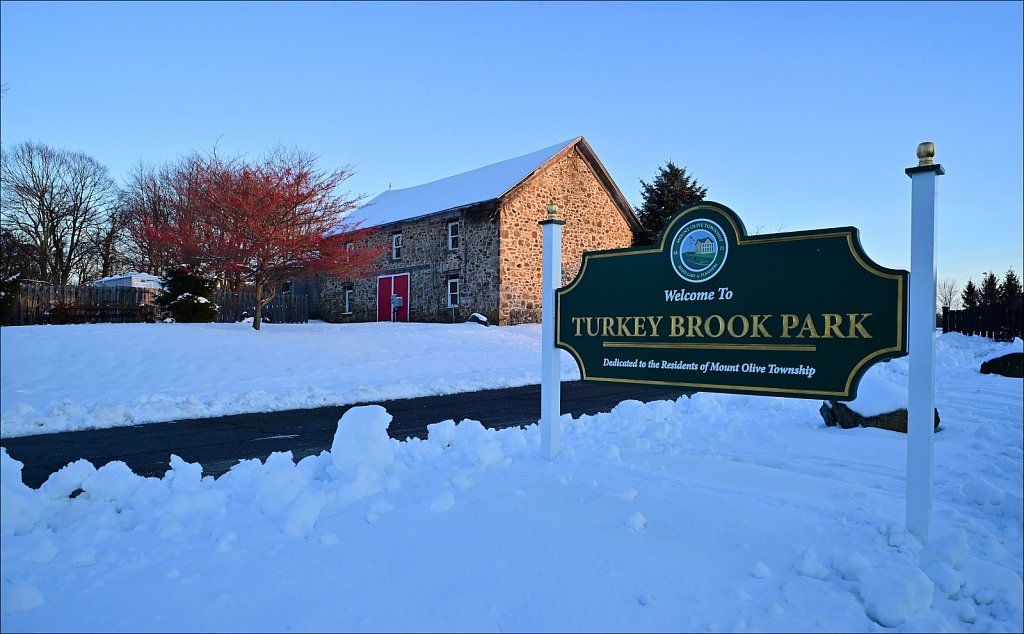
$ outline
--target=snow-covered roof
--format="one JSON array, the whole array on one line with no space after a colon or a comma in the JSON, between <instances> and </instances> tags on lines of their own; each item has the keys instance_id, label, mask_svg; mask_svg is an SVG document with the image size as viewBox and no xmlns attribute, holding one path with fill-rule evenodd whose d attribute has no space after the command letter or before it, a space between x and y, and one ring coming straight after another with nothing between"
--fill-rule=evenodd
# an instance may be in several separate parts
<instances>
[{"instance_id":1,"label":"snow-covered roof","mask_svg":"<svg viewBox=\"0 0 1024 634\"><path fill-rule=\"evenodd\" d=\"M146 273L134 272L99 279L93 282L93 285L100 286L122 286L134 285L144 287L159 288L161 280L159 276Z\"/></svg>"},{"instance_id":2,"label":"snow-covered roof","mask_svg":"<svg viewBox=\"0 0 1024 634\"><path fill-rule=\"evenodd\" d=\"M376 226L414 218L499 198L528 177L546 162L567 147L579 141L582 137L576 138L521 156L432 182L403 189L386 191L356 210L345 219L345 223L360 222L363 227Z\"/></svg>"}]
</instances>

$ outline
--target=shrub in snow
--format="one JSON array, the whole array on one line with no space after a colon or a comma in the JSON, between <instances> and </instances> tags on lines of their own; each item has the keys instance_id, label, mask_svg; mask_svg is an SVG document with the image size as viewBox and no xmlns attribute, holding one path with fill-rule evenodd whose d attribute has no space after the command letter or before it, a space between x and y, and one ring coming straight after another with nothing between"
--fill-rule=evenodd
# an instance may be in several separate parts
<instances>
[{"instance_id":1,"label":"shrub in snow","mask_svg":"<svg viewBox=\"0 0 1024 634\"><path fill-rule=\"evenodd\" d=\"M214 321L219 308L212 300L214 281L205 279L187 265L181 265L167 270L161 281L163 292L155 301L163 309L170 312L176 322L187 323L208 323Z\"/></svg>"},{"instance_id":2,"label":"shrub in snow","mask_svg":"<svg viewBox=\"0 0 1024 634\"><path fill-rule=\"evenodd\" d=\"M0 324L4 324L13 312L16 297L17 297L20 285L20 274L16 274L0 280Z\"/></svg>"}]
</instances>

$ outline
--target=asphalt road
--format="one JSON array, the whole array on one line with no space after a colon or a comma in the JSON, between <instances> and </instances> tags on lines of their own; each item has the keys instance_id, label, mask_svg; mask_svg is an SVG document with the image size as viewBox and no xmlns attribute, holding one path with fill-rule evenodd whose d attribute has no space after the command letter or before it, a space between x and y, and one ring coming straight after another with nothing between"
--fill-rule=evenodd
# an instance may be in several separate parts
<instances>
[{"instance_id":1,"label":"asphalt road","mask_svg":"<svg viewBox=\"0 0 1024 634\"><path fill-rule=\"evenodd\" d=\"M167 471L171 453L187 461L202 463L204 475L220 476L242 459L258 458L264 460L273 452L292 451L295 460L329 449L342 414L355 405L339 406L175 421L109 429L81 431L2 439L0 443L12 457L24 463L22 480L31 487L37 488L55 471L75 460L86 459L98 467L115 460L123 461L138 475L161 476ZM474 419L493 429L537 423L540 415L540 385L380 402L394 417L388 431L392 438L426 437L426 425L448 419ZM687 392L680 389L630 385L563 382L561 390L562 412L577 415L608 411L621 401L631 399L646 401L677 398Z\"/></svg>"}]
</instances>

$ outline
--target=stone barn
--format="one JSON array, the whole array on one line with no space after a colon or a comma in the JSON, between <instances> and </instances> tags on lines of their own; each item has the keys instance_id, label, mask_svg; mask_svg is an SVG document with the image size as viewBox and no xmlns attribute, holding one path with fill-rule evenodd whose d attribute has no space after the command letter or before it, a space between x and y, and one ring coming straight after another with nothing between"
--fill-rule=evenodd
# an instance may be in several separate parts
<instances>
[{"instance_id":1,"label":"stone barn","mask_svg":"<svg viewBox=\"0 0 1024 634\"><path fill-rule=\"evenodd\" d=\"M583 252L628 247L640 225L629 204L586 140L580 137L529 154L422 185L384 192L353 213L352 218L374 229L372 240L387 251L376 277L368 280L344 280L325 276L320 283L320 312L323 319L334 322L378 321L464 322L476 313L486 317L491 324L506 325L540 321L542 236L538 222L546 217L546 204L557 203L560 218L564 220L562 284L569 282L580 268Z\"/></svg>"}]
</instances>

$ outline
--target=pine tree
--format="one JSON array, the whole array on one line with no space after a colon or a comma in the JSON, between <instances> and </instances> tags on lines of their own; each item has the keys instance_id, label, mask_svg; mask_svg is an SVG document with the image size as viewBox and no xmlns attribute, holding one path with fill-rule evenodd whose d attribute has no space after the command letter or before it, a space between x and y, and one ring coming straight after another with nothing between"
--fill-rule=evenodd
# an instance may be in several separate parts
<instances>
[{"instance_id":1,"label":"pine tree","mask_svg":"<svg viewBox=\"0 0 1024 634\"><path fill-rule=\"evenodd\" d=\"M1022 285L1012 266L1006 273L1003 281L999 288L999 303L1005 305L1009 304L1016 298L1022 295Z\"/></svg>"},{"instance_id":2,"label":"pine tree","mask_svg":"<svg viewBox=\"0 0 1024 634\"><path fill-rule=\"evenodd\" d=\"M995 274L990 272L986 276L981 284L979 303L982 306L992 306L999 304L1000 296L998 279Z\"/></svg>"},{"instance_id":3,"label":"pine tree","mask_svg":"<svg viewBox=\"0 0 1024 634\"><path fill-rule=\"evenodd\" d=\"M980 295L978 290L970 278L963 291L961 297L962 304L964 309L968 309L977 308L980 303Z\"/></svg>"},{"instance_id":4,"label":"pine tree","mask_svg":"<svg viewBox=\"0 0 1024 634\"><path fill-rule=\"evenodd\" d=\"M187 323L208 323L214 321L219 308L212 300L214 281L203 278L188 265L182 265L168 270L161 280L163 292L155 301L159 306L170 312L176 322Z\"/></svg>"},{"instance_id":5,"label":"pine tree","mask_svg":"<svg viewBox=\"0 0 1024 634\"><path fill-rule=\"evenodd\" d=\"M643 203L636 211L643 228L634 238L634 245L645 245L654 243L669 218L685 206L704 199L708 189L699 185L696 178L686 173L686 168L679 168L670 159L664 168L659 167L658 172L652 183L647 183L641 180Z\"/></svg>"},{"instance_id":6,"label":"pine tree","mask_svg":"<svg viewBox=\"0 0 1024 634\"><path fill-rule=\"evenodd\" d=\"M8 277L0 279L0 326L4 323L14 311L15 305L15 300L18 298L21 281L19 272Z\"/></svg>"}]
</instances>

